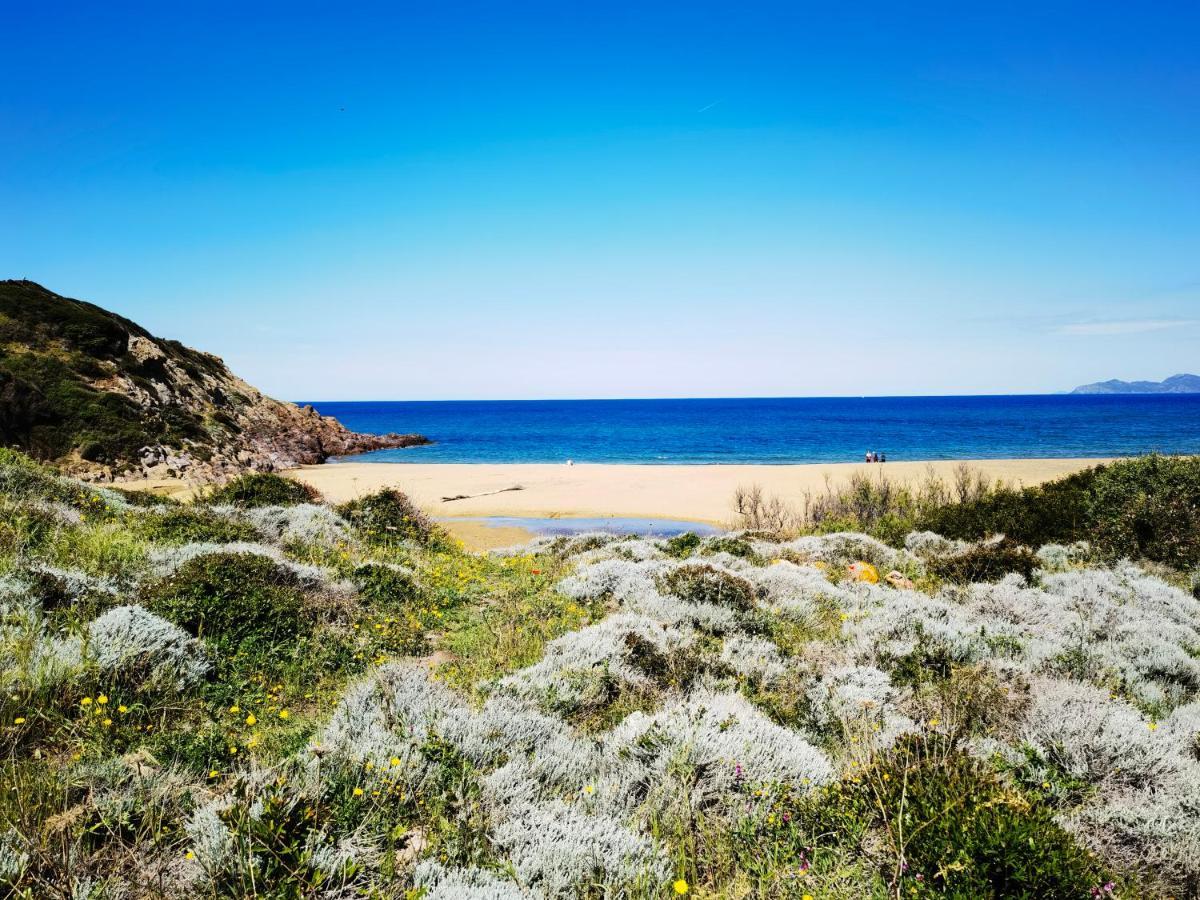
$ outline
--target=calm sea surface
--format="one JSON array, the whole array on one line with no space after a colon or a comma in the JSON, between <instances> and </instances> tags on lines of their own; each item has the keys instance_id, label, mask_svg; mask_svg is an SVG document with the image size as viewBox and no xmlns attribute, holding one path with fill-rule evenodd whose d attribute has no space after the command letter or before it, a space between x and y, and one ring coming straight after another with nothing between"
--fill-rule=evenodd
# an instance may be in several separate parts
<instances>
[{"instance_id":1,"label":"calm sea surface","mask_svg":"<svg viewBox=\"0 0 1200 900\"><path fill-rule=\"evenodd\" d=\"M859 461L868 449L884 452L889 460L1114 456L1151 452L1200 453L1200 395L1086 396L1027 396L539 401L314 402L319 412L335 416L351 429L367 432L421 432L436 442L426 447L381 451L354 458L358 462L575 462L660 464L785 463Z\"/></svg>"}]
</instances>

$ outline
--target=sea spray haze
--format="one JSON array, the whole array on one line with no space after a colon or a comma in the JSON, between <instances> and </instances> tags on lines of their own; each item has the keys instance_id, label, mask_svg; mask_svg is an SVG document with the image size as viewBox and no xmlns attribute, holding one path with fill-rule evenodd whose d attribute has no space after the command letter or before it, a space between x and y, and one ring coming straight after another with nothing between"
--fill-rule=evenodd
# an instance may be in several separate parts
<instances>
[{"instance_id":1,"label":"sea spray haze","mask_svg":"<svg viewBox=\"0 0 1200 900\"><path fill-rule=\"evenodd\" d=\"M741 533L661 539L605 534L547 537L511 551L468 554L394 491L336 509L260 474L190 506L141 502L65 479L5 450L0 456L0 735L5 753L0 808L0 880L13 896L243 896L523 898L709 896L799 897L1196 897L1200 887L1200 607L1186 571L1073 542L1011 552L1006 543L913 531L890 543L864 533ZM987 560L987 581L970 581L945 560ZM1178 477L1152 460L1120 473L1122 479Z\"/></svg>"}]
</instances>

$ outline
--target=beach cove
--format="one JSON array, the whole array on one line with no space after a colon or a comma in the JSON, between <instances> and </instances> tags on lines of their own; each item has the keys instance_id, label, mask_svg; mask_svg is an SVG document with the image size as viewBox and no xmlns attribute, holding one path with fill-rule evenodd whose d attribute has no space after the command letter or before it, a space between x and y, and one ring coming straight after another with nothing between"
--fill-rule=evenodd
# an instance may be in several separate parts
<instances>
[{"instance_id":1,"label":"beach cove","mask_svg":"<svg viewBox=\"0 0 1200 900\"><path fill-rule=\"evenodd\" d=\"M284 473L317 489L328 500L337 504L390 486L404 491L433 516L446 520L450 529L471 546L496 546L515 543L529 535L509 525L499 537L479 517L577 518L663 518L724 526L734 519L733 499L736 488L757 485L766 493L792 504L802 504L806 493L824 492L827 484L845 484L854 473L881 474L896 482L920 481L931 472L948 481L964 460L942 460L927 462L913 462L770 465L501 464L343 463L299 467ZM1007 459L964 461L991 480L1001 480L1016 486L1031 486L1112 460L1076 458L1072 459Z\"/></svg>"}]
</instances>

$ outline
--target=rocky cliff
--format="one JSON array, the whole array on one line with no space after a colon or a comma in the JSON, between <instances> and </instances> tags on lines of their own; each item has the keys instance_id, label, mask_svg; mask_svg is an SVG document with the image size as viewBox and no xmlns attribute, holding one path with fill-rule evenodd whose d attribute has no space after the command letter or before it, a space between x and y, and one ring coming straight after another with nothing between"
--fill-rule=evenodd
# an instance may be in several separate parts
<instances>
[{"instance_id":1,"label":"rocky cliff","mask_svg":"<svg viewBox=\"0 0 1200 900\"><path fill-rule=\"evenodd\" d=\"M219 358L154 336L136 324L92 304L65 298L29 281L0 281L0 443L57 463L73 473L99 480L165 476L214 481L247 469L271 470L321 462L330 457L428 443L420 434L357 434L313 409L271 399L232 373Z\"/></svg>"}]
</instances>

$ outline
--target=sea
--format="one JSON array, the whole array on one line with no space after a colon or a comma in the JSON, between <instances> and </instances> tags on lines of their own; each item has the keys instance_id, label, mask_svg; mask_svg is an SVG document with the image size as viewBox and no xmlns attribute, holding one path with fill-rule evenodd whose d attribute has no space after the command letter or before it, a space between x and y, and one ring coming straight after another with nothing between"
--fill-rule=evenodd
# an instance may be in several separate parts
<instances>
[{"instance_id":1,"label":"sea","mask_svg":"<svg viewBox=\"0 0 1200 900\"><path fill-rule=\"evenodd\" d=\"M1200 454L1200 394L1172 395L1021 395L993 396L478 401L312 402L318 412L336 417L355 432L419 432L434 441L428 446L370 453L352 458L357 462L420 463L564 463L707 464L781 464L861 461L869 450L886 455L888 461L1003 458L1100 457L1153 453Z\"/></svg>"}]
</instances>

